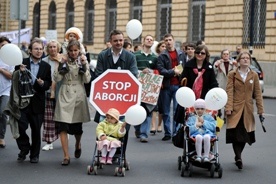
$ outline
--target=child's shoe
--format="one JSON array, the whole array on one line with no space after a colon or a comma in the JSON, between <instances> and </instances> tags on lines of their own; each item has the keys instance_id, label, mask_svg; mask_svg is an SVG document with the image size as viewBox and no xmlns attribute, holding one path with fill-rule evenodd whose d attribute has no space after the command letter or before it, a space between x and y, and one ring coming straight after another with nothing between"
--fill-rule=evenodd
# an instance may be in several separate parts
<instances>
[{"instance_id":1,"label":"child's shoe","mask_svg":"<svg viewBox=\"0 0 276 184\"><path fill-rule=\"evenodd\" d=\"M203 160L204 163L206 163L210 162L210 159L208 157L204 157Z\"/></svg>"},{"instance_id":2,"label":"child's shoe","mask_svg":"<svg viewBox=\"0 0 276 184\"><path fill-rule=\"evenodd\" d=\"M101 157L100 163L102 164L106 164L106 157Z\"/></svg>"},{"instance_id":3,"label":"child's shoe","mask_svg":"<svg viewBox=\"0 0 276 184\"><path fill-rule=\"evenodd\" d=\"M109 165L113 164L112 163L112 157L108 157L107 160L106 164L107 163Z\"/></svg>"},{"instance_id":4,"label":"child's shoe","mask_svg":"<svg viewBox=\"0 0 276 184\"><path fill-rule=\"evenodd\" d=\"M202 157L198 156L196 156L195 161L201 163L202 161Z\"/></svg>"}]
</instances>

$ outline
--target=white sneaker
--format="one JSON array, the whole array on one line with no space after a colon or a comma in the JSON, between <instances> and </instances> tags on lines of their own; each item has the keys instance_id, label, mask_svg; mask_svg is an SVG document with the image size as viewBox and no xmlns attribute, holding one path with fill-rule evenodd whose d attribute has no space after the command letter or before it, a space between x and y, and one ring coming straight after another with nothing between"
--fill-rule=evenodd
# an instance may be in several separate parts
<instances>
[{"instance_id":1,"label":"white sneaker","mask_svg":"<svg viewBox=\"0 0 276 184\"><path fill-rule=\"evenodd\" d=\"M204 163L206 163L210 162L210 159L206 157L204 157L203 160Z\"/></svg>"},{"instance_id":2,"label":"white sneaker","mask_svg":"<svg viewBox=\"0 0 276 184\"><path fill-rule=\"evenodd\" d=\"M52 144L47 144L41 149L44 151L52 150L53 148L53 144L51 143Z\"/></svg>"},{"instance_id":3,"label":"white sneaker","mask_svg":"<svg viewBox=\"0 0 276 184\"><path fill-rule=\"evenodd\" d=\"M197 162L201 162L200 163L202 162L202 157L198 156L195 158L196 163Z\"/></svg>"}]
</instances>

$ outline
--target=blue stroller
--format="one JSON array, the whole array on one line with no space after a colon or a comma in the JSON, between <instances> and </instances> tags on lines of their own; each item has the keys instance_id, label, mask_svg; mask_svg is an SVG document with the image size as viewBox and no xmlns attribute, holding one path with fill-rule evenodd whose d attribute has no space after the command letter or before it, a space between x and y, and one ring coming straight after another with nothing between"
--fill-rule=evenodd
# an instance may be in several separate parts
<instances>
[{"instance_id":1,"label":"blue stroller","mask_svg":"<svg viewBox=\"0 0 276 184\"><path fill-rule=\"evenodd\" d=\"M173 139L173 141L174 145L180 148L183 148L183 155L178 157L178 168L181 172L181 176L183 177L187 176L192 177L193 173L193 166L204 168L208 169L210 173L210 177L213 178L216 172L218 174L218 178L221 178L223 173L223 169L219 161L218 144L219 137L217 136L223 124L223 122L219 121L219 123L217 123L216 127L216 135L215 137L211 139L211 145L210 158L211 156L210 162L196 162L195 139L191 138L189 132L189 127L184 125L179 129L178 133ZM190 116L193 109L190 108L186 110L186 117ZM213 112L214 118L216 112ZM218 117L217 122L218 122L218 119L221 120Z\"/></svg>"}]
</instances>

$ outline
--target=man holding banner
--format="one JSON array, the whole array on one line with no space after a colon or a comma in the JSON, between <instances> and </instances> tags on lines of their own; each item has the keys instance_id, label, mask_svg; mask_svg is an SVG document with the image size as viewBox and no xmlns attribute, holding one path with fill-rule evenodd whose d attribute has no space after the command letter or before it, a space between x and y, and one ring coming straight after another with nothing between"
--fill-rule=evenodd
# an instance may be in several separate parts
<instances>
[{"instance_id":1,"label":"man holding banner","mask_svg":"<svg viewBox=\"0 0 276 184\"><path fill-rule=\"evenodd\" d=\"M139 79L143 86L145 86L141 80L142 77L140 77L141 76L153 73L153 69L156 69L157 60L157 56L151 51L151 46L153 45L154 41L153 36L149 35L146 35L143 41L142 50L138 51L133 54L135 54L138 68L142 73L139 74L139 75ZM148 141L148 135L150 127L151 118L152 112L156 105L153 105L149 103L142 102L142 106L146 109L147 113L147 117L144 122L140 125L135 126L135 133L137 138L140 138L140 142L147 143Z\"/></svg>"}]
</instances>

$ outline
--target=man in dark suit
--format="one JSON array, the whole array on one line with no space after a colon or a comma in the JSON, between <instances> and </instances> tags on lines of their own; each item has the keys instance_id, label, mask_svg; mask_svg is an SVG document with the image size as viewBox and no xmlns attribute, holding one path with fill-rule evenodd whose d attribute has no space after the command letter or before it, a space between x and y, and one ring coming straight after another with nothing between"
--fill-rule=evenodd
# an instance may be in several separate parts
<instances>
[{"instance_id":1,"label":"man in dark suit","mask_svg":"<svg viewBox=\"0 0 276 184\"><path fill-rule=\"evenodd\" d=\"M23 60L22 65L16 66L15 70L20 69L21 73L27 70L30 72L32 79L32 86L34 90L34 94L31 98L28 106L20 110L21 115L18 122L19 128L19 132L20 136L16 140L18 147L20 151L17 161L22 163L26 158L30 151L30 163L38 163L41 144L41 128L44 117L45 101L45 93L50 87L52 82L51 79L51 68L49 64L45 62L41 59L43 54L43 43L42 39L34 38L29 46L30 57ZM26 132L30 124L31 132L31 143L30 145L29 137Z\"/></svg>"},{"instance_id":2,"label":"man in dark suit","mask_svg":"<svg viewBox=\"0 0 276 184\"><path fill-rule=\"evenodd\" d=\"M128 70L136 77L138 77L138 71L136 59L133 53L130 52L124 49L123 48L124 40L124 36L122 31L118 30L112 30L110 33L109 39L112 46L111 47L104 50L98 55L97 64L95 71L96 77L100 76L100 75L108 69L127 70ZM127 131L124 138L124 150L126 150L127 143L128 139L128 131L130 127L128 123L126 127ZM100 121L100 115L97 111L94 119L95 123Z\"/></svg>"}]
</instances>

